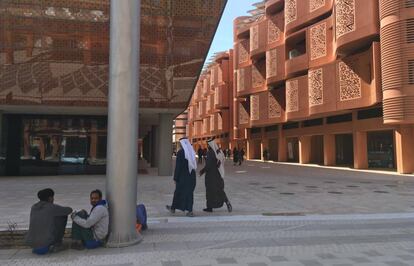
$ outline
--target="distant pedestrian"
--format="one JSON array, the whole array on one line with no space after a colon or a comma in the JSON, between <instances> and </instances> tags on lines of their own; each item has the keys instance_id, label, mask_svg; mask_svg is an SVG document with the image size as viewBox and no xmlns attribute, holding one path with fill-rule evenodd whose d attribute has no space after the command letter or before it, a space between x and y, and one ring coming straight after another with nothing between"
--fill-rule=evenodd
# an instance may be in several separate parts
<instances>
[{"instance_id":1,"label":"distant pedestrian","mask_svg":"<svg viewBox=\"0 0 414 266\"><path fill-rule=\"evenodd\" d=\"M239 165L241 165L243 163L244 159L244 157L245 153L243 148L241 148L241 150L239 152Z\"/></svg>"},{"instance_id":2,"label":"distant pedestrian","mask_svg":"<svg viewBox=\"0 0 414 266\"><path fill-rule=\"evenodd\" d=\"M239 163L239 152L237 148L238 147L234 147L233 152L233 162L235 166L237 163Z\"/></svg>"},{"instance_id":3,"label":"distant pedestrian","mask_svg":"<svg viewBox=\"0 0 414 266\"><path fill-rule=\"evenodd\" d=\"M224 190L224 182L223 178L225 174L224 167L225 160L224 155L222 151L217 145L213 139L208 142L208 148L209 146L205 167L200 171L200 175L205 174L206 198L206 203L207 207L202 211L208 212L212 212L214 208L221 208L225 202L230 213L232 210L232 206Z\"/></svg>"},{"instance_id":4,"label":"distant pedestrian","mask_svg":"<svg viewBox=\"0 0 414 266\"><path fill-rule=\"evenodd\" d=\"M201 147L200 145L197 151L198 159L198 163L201 164L202 164L203 160L203 149Z\"/></svg>"},{"instance_id":5,"label":"distant pedestrian","mask_svg":"<svg viewBox=\"0 0 414 266\"><path fill-rule=\"evenodd\" d=\"M269 153L267 149L264 149L263 154L263 159L264 161L268 161L269 159Z\"/></svg>"},{"instance_id":6,"label":"distant pedestrian","mask_svg":"<svg viewBox=\"0 0 414 266\"><path fill-rule=\"evenodd\" d=\"M193 148L187 138L181 138L180 141L181 149L177 153L176 165L173 178L176 186L173 198L172 205L166 205L167 210L174 214L176 209L186 212L186 216L193 217L193 211L194 191L196 184L196 173L197 165L195 153Z\"/></svg>"}]
</instances>

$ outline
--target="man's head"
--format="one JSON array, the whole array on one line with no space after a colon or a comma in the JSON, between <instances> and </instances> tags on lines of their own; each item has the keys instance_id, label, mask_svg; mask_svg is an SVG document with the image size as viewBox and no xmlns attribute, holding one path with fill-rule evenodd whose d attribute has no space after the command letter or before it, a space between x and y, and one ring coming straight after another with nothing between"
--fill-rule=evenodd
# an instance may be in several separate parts
<instances>
[{"instance_id":1,"label":"man's head","mask_svg":"<svg viewBox=\"0 0 414 266\"><path fill-rule=\"evenodd\" d=\"M99 201L102 200L102 192L98 189L94 190L90 193L90 202L92 206L96 206Z\"/></svg>"},{"instance_id":2,"label":"man's head","mask_svg":"<svg viewBox=\"0 0 414 266\"><path fill-rule=\"evenodd\" d=\"M54 199L54 191L50 188L45 188L47 189L40 190L37 194L38 197L40 201L44 201L48 202L53 203Z\"/></svg>"}]
</instances>

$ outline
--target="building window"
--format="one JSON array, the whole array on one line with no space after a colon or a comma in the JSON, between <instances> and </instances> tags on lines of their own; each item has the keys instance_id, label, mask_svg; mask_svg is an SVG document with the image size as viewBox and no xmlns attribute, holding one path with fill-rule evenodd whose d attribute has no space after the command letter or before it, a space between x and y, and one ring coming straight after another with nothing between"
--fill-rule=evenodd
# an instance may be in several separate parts
<instances>
[{"instance_id":1,"label":"building window","mask_svg":"<svg viewBox=\"0 0 414 266\"><path fill-rule=\"evenodd\" d=\"M273 125L275 126L269 126L265 127L265 132L277 131L278 129L278 125Z\"/></svg>"},{"instance_id":2,"label":"building window","mask_svg":"<svg viewBox=\"0 0 414 266\"><path fill-rule=\"evenodd\" d=\"M358 112L357 116L358 120L369 119L373 118L382 117L383 115L383 111L382 107L378 107L378 108L369 109L365 110L358 111Z\"/></svg>"},{"instance_id":3,"label":"building window","mask_svg":"<svg viewBox=\"0 0 414 266\"><path fill-rule=\"evenodd\" d=\"M331 116L327 118L327 124L331 124L344 122L348 122L352 121L352 115L351 113L349 114L339 115L335 116Z\"/></svg>"},{"instance_id":4,"label":"building window","mask_svg":"<svg viewBox=\"0 0 414 266\"><path fill-rule=\"evenodd\" d=\"M321 118L317 119L307 120L303 122L303 126L305 127L309 127L323 125L323 120L324 119Z\"/></svg>"},{"instance_id":5,"label":"building window","mask_svg":"<svg viewBox=\"0 0 414 266\"><path fill-rule=\"evenodd\" d=\"M299 123L297 122L291 122L293 123L288 123L283 125L282 128L282 129L286 130L291 129L299 128Z\"/></svg>"}]
</instances>

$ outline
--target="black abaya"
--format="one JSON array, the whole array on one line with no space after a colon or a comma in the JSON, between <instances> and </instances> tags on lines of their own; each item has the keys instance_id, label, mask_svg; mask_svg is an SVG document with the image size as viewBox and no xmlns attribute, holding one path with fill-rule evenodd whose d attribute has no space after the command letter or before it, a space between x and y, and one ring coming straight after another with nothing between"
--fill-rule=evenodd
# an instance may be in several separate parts
<instances>
[{"instance_id":1,"label":"black abaya","mask_svg":"<svg viewBox=\"0 0 414 266\"><path fill-rule=\"evenodd\" d=\"M177 154L176 161L176 165L174 173L174 180L176 183L176 188L174 194L173 201L171 209L175 209L192 212L193 208L193 195L196 184L196 174L194 170L192 170L191 174L189 173L188 162L185 158L185 154L183 149L180 149Z\"/></svg>"}]
</instances>

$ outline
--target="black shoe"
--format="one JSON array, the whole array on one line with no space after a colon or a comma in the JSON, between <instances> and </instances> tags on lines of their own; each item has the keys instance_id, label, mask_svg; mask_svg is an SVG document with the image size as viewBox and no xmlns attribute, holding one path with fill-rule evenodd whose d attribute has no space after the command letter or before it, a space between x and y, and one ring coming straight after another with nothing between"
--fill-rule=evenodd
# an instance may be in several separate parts
<instances>
[{"instance_id":1,"label":"black shoe","mask_svg":"<svg viewBox=\"0 0 414 266\"><path fill-rule=\"evenodd\" d=\"M72 240L72 242L70 246L71 246L71 249L80 250L84 250L85 248L85 247L82 242L83 241L77 240Z\"/></svg>"},{"instance_id":2,"label":"black shoe","mask_svg":"<svg viewBox=\"0 0 414 266\"><path fill-rule=\"evenodd\" d=\"M68 249L62 244L64 243L56 243L54 244L49 247L49 251L50 253L54 253L62 251Z\"/></svg>"},{"instance_id":3,"label":"black shoe","mask_svg":"<svg viewBox=\"0 0 414 266\"><path fill-rule=\"evenodd\" d=\"M206 208L202 210L205 212L213 212L213 209L211 208Z\"/></svg>"},{"instance_id":4,"label":"black shoe","mask_svg":"<svg viewBox=\"0 0 414 266\"><path fill-rule=\"evenodd\" d=\"M166 209L171 213L174 214L175 213L175 209L173 209L170 205L166 205Z\"/></svg>"},{"instance_id":5,"label":"black shoe","mask_svg":"<svg viewBox=\"0 0 414 266\"><path fill-rule=\"evenodd\" d=\"M226 203L228 211L228 212L232 212L232 206L230 202L228 200Z\"/></svg>"},{"instance_id":6,"label":"black shoe","mask_svg":"<svg viewBox=\"0 0 414 266\"><path fill-rule=\"evenodd\" d=\"M194 217L194 215L192 211L191 212L187 212L186 215L188 217Z\"/></svg>"}]
</instances>

